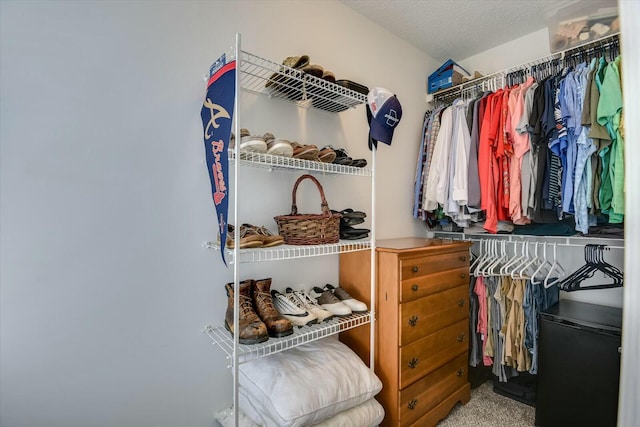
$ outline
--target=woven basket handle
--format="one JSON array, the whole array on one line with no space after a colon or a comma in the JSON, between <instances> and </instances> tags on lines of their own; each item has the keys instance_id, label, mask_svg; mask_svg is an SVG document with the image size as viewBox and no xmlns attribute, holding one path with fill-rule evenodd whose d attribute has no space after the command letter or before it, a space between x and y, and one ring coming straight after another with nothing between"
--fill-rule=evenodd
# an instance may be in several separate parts
<instances>
[{"instance_id":1,"label":"woven basket handle","mask_svg":"<svg viewBox=\"0 0 640 427\"><path fill-rule=\"evenodd\" d=\"M297 179L293 188L292 195L292 200L291 215L297 215L298 213L296 201L296 197L297 189L299 185L303 180L308 179L312 180L316 186L319 191L321 198L321 210L323 214L327 214L327 216L331 217L331 213L324 193L323 188L319 181L313 176L308 174L304 174Z\"/></svg>"}]
</instances>

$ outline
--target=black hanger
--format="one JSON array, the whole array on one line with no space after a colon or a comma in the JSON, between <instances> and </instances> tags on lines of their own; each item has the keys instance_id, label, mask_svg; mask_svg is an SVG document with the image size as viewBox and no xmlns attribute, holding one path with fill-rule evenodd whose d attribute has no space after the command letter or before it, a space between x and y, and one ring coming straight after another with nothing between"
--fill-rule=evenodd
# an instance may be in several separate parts
<instances>
[{"instance_id":1,"label":"black hanger","mask_svg":"<svg viewBox=\"0 0 640 427\"><path fill-rule=\"evenodd\" d=\"M605 289L623 286L623 274L618 268L604 261L603 251L607 249L606 245L592 245L590 244L585 246L584 252L586 264L558 283L558 287L563 290L569 292L583 290ZM593 285L588 285L582 284L585 280L592 277L597 272L601 272L607 277L613 279L613 283Z\"/></svg>"}]
</instances>

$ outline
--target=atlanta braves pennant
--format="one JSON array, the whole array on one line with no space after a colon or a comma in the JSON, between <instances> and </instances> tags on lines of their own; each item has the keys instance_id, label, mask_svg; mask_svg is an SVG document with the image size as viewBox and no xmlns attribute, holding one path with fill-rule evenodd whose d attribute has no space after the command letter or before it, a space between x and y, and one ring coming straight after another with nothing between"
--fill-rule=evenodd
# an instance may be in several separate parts
<instances>
[{"instance_id":1,"label":"atlanta braves pennant","mask_svg":"<svg viewBox=\"0 0 640 427\"><path fill-rule=\"evenodd\" d=\"M235 86L236 60L226 63L225 54L213 63L210 69L206 95L201 112L206 160L211 183L212 197L216 210L218 221L222 261L227 265L225 258L225 247L227 234L228 200L229 195L228 186L229 165L228 152L232 126L235 97Z\"/></svg>"}]
</instances>

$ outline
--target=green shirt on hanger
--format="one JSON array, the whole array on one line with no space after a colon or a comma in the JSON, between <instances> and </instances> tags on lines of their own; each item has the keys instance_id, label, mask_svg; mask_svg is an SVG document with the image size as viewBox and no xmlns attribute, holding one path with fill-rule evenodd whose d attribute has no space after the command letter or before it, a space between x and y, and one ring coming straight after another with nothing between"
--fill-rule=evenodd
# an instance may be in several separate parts
<instances>
[{"instance_id":1,"label":"green shirt on hanger","mask_svg":"<svg viewBox=\"0 0 640 427\"><path fill-rule=\"evenodd\" d=\"M609 213L609 223L619 223L623 222L624 216L624 141L620 133L620 120L623 106L620 73L620 67L621 57L619 56L608 65L601 86L600 97L598 105L598 123L606 127L612 140L612 144L610 148L609 165L609 175L611 182L612 190L611 209Z\"/></svg>"}]
</instances>

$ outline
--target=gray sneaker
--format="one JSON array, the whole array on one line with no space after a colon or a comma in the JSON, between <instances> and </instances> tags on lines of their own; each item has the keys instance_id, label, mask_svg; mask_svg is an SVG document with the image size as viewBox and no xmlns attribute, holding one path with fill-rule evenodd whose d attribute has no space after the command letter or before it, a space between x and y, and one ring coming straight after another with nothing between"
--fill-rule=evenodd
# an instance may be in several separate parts
<instances>
[{"instance_id":1,"label":"gray sneaker","mask_svg":"<svg viewBox=\"0 0 640 427\"><path fill-rule=\"evenodd\" d=\"M315 298L318 304L335 315L336 316L344 316L352 314L352 310L345 304L336 297L333 292L329 290L325 290L318 287L314 287L311 294L311 297Z\"/></svg>"},{"instance_id":2,"label":"gray sneaker","mask_svg":"<svg viewBox=\"0 0 640 427\"><path fill-rule=\"evenodd\" d=\"M332 291L337 298L346 305L355 313L362 313L368 311L367 306L364 302L358 300L353 298L344 288L340 287L335 287L328 283L325 287L326 290Z\"/></svg>"}]
</instances>

